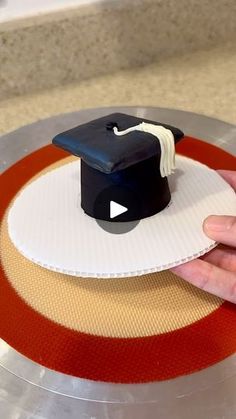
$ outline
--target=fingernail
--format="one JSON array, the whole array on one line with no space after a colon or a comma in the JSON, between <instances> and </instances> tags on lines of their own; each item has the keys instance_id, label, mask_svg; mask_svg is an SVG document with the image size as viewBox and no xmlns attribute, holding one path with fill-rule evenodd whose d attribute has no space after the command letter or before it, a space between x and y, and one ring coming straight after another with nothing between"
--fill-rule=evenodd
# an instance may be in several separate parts
<instances>
[{"instance_id":1,"label":"fingernail","mask_svg":"<svg viewBox=\"0 0 236 419\"><path fill-rule=\"evenodd\" d=\"M215 215L211 216L210 216L205 220L204 225L204 229L217 232L221 232L226 231L228 226L225 219L223 217L219 216L213 216Z\"/></svg>"}]
</instances>

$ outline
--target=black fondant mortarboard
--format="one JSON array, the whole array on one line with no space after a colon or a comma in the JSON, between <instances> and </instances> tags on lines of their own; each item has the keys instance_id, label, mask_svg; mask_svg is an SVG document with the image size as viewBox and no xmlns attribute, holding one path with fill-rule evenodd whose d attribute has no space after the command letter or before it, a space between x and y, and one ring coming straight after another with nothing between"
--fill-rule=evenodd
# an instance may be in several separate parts
<instances>
[{"instance_id":1,"label":"black fondant mortarboard","mask_svg":"<svg viewBox=\"0 0 236 419\"><path fill-rule=\"evenodd\" d=\"M170 200L170 193L167 178L161 175L160 168L161 153L167 152L161 146L158 136L153 135L152 133L136 130L121 136L114 133L126 130L143 123L161 126L172 132L175 144L183 137L182 131L169 125L120 113L114 113L78 126L59 134L53 139L53 143L74 155L81 157L81 206L87 214L95 218L110 221L109 202L114 201L128 208L126 212L117 217L112 221L130 221L144 218L155 214L165 208Z\"/></svg>"}]
</instances>

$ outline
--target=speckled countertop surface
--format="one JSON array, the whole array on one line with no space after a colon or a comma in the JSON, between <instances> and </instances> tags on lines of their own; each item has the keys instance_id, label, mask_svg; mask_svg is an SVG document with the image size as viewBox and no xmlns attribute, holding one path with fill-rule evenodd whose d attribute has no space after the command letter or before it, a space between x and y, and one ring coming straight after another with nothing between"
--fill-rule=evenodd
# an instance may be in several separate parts
<instances>
[{"instance_id":1,"label":"speckled countertop surface","mask_svg":"<svg viewBox=\"0 0 236 419\"><path fill-rule=\"evenodd\" d=\"M54 13L44 14L30 18L18 19L0 24L0 101L15 96L58 87L70 83L78 83L84 80L113 73L119 71L159 63L162 71L162 61L185 53L213 47L236 39L236 4L235 0L117 0L99 0L98 2Z\"/></svg>"},{"instance_id":2,"label":"speckled countertop surface","mask_svg":"<svg viewBox=\"0 0 236 419\"><path fill-rule=\"evenodd\" d=\"M125 70L109 75L92 78L88 80L66 85L32 94L10 98L0 102L0 134L6 133L28 123L54 115L86 108L121 105L156 106L187 110L211 116L236 124L236 45L234 41L208 50L187 53L179 57L174 57L140 68Z\"/></svg>"}]
</instances>

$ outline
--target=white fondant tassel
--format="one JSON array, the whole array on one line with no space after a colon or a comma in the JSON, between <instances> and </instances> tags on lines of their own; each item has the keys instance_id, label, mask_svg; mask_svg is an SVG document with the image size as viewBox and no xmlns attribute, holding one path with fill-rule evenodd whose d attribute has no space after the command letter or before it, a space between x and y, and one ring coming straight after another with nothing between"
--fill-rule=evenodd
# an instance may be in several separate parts
<instances>
[{"instance_id":1,"label":"white fondant tassel","mask_svg":"<svg viewBox=\"0 0 236 419\"><path fill-rule=\"evenodd\" d=\"M172 173L175 168L175 145L174 136L171 130L167 129L163 126L142 122L141 124L134 126L122 131L118 131L117 127L114 127L114 133L118 136L122 136L131 132L135 131L139 131L146 132L155 136L159 141L161 150L160 165L160 172L162 177L168 176Z\"/></svg>"}]
</instances>

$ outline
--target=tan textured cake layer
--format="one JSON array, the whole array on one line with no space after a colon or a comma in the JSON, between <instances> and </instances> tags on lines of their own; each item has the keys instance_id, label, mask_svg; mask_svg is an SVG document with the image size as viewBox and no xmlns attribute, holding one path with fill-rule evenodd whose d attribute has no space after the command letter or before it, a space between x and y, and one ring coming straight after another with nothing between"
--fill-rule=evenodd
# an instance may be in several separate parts
<instances>
[{"instance_id":1,"label":"tan textured cake layer","mask_svg":"<svg viewBox=\"0 0 236 419\"><path fill-rule=\"evenodd\" d=\"M35 90L49 88L67 83L117 71L122 69L133 68L155 61L159 63L166 57L193 51L200 48L207 48L226 41L235 39L236 33L236 0L157 0L113 0L99 2L93 5L81 6L75 9L8 23L2 23L0 30L0 99L20 94L31 92Z\"/></svg>"},{"instance_id":2,"label":"tan textured cake layer","mask_svg":"<svg viewBox=\"0 0 236 419\"><path fill-rule=\"evenodd\" d=\"M174 330L192 323L211 313L222 304L222 300L208 294L190 285L168 271L139 277L118 279L83 279L56 273L44 269L30 262L21 255L10 241L7 229L6 216L1 226L0 239L0 252L3 265L12 285L25 301L35 309L54 321L76 330L97 335L123 337L148 336ZM71 158L62 161L50 167L46 171L68 162Z\"/></svg>"}]
</instances>

